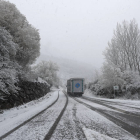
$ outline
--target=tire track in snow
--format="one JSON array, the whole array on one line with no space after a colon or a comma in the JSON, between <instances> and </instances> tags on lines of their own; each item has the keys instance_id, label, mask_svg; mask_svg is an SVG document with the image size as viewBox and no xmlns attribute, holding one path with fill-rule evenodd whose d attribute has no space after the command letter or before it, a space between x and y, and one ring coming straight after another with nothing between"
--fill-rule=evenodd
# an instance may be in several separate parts
<instances>
[{"instance_id":1,"label":"tire track in snow","mask_svg":"<svg viewBox=\"0 0 140 140\"><path fill-rule=\"evenodd\" d=\"M69 99L69 102L66 110L61 120L56 128L54 133L53 134L51 138L51 140L87 140L82 128L81 123L77 117L77 106L76 108L77 103L76 101L73 105L73 99Z\"/></svg>"},{"instance_id":2,"label":"tire track in snow","mask_svg":"<svg viewBox=\"0 0 140 140\"><path fill-rule=\"evenodd\" d=\"M68 104L68 96L64 93L66 97L66 102L64 107L56 120L53 125L50 129L46 136L45 136L44 140L49 140L51 137L59 122L64 113L64 111L65 111Z\"/></svg>"},{"instance_id":3,"label":"tire track in snow","mask_svg":"<svg viewBox=\"0 0 140 140\"><path fill-rule=\"evenodd\" d=\"M76 108L76 104L73 109L74 122L75 122L76 127L77 137L81 140L86 140L86 137L84 133L80 123L77 117L76 118L76 113L77 109Z\"/></svg>"}]
</instances>

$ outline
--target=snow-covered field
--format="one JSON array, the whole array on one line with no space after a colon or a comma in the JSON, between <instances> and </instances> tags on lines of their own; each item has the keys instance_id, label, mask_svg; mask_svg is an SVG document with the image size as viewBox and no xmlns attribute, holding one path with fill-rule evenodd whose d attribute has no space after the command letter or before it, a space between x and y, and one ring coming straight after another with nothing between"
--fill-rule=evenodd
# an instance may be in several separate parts
<instances>
[{"instance_id":1,"label":"snow-covered field","mask_svg":"<svg viewBox=\"0 0 140 140\"><path fill-rule=\"evenodd\" d=\"M40 112L47 107L52 103L55 101L58 96L58 91L53 91L49 93L45 96L37 100L32 101L26 104L22 105L18 107L13 108L9 110L4 110L3 114L0 114L0 136L1 136L9 131L22 123L36 114Z\"/></svg>"}]
</instances>

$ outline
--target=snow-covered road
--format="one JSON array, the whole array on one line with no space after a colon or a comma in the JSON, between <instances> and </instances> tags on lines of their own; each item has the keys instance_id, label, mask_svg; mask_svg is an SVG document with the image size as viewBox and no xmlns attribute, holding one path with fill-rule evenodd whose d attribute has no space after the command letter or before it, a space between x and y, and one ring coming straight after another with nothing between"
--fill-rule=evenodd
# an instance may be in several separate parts
<instances>
[{"instance_id":1,"label":"snow-covered road","mask_svg":"<svg viewBox=\"0 0 140 140\"><path fill-rule=\"evenodd\" d=\"M120 105L119 107L119 103L125 107L120 109L126 110L139 115L139 108L137 107L138 103L134 103L130 102L130 104L122 101L105 100L103 99L102 104L94 102L89 101L81 98L75 98L78 100L90 106L88 106L86 106L78 102L72 98L68 97L69 100L68 105L61 119L58 124L54 130L51 140L134 140L139 139L127 131L122 127L115 122L115 118L127 123L131 121L133 117L129 115L119 111ZM59 97L56 103L45 111L12 133L3 140L42 140L43 140L52 127L57 118L64 107L66 102L66 98L61 88L59 92ZM58 89L48 94L42 98L36 101L33 101L27 104L21 106L17 108L14 108L9 110L5 110L3 114L0 114L0 136L4 135L4 134L10 130L23 122L27 119L34 115L48 106L57 99L58 95ZM97 111L101 111L107 113L113 117L114 117L114 120L109 119L107 116ZM137 124L134 120L129 127L139 127L139 122ZM108 105L119 109L108 108ZM101 98L93 98L97 101ZM96 110L87 107L90 107L96 108ZM130 105L130 110L129 108ZM134 106L134 111L133 109ZM138 120L139 121L139 117Z\"/></svg>"},{"instance_id":2,"label":"snow-covered road","mask_svg":"<svg viewBox=\"0 0 140 140\"><path fill-rule=\"evenodd\" d=\"M35 100L28 103L20 106L18 107L13 108L9 110L4 110L4 113L2 114L0 114L0 136L4 135L6 133L12 129L23 123L25 121L35 115L41 111L46 108L56 100L58 96L58 91L54 91L56 92L51 92L47 94L47 95L43 97L38 100Z\"/></svg>"},{"instance_id":3,"label":"snow-covered road","mask_svg":"<svg viewBox=\"0 0 140 140\"><path fill-rule=\"evenodd\" d=\"M60 93L58 101L50 108L48 109L44 112L38 116L36 117L28 123L17 130L13 133L4 139L7 140L13 140L18 139L31 140L40 139L44 139L45 135L46 135L60 113L64 106L65 102L63 100L65 99L65 95Z\"/></svg>"},{"instance_id":4,"label":"snow-covered road","mask_svg":"<svg viewBox=\"0 0 140 140\"><path fill-rule=\"evenodd\" d=\"M71 98L69 98L69 103L67 109L64 114L51 139L54 140L54 139L59 140L87 140L113 140L117 139L122 140L134 140L138 138L136 138L128 132L112 122L103 116L96 112L91 110L83 105L79 103Z\"/></svg>"}]
</instances>

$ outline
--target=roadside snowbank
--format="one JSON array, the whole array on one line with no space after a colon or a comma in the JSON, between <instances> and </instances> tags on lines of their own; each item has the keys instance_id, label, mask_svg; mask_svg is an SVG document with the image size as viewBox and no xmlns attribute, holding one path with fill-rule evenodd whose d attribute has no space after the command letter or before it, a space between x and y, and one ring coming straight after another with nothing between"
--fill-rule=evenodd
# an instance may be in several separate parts
<instances>
[{"instance_id":1,"label":"roadside snowbank","mask_svg":"<svg viewBox=\"0 0 140 140\"><path fill-rule=\"evenodd\" d=\"M95 99L106 101L110 101L118 103L123 103L121 104L132 106L130 107L135 107L140 108L140 101L138 100L129 100L131 99L128 100L124 99L126 100L122 99L109 99L101 97L98 97L93 94L91 90L85 90L85 92L83 96L84 96Z\"/></svg>"},{"instance_id":2,"label":"roadside snowbank","mask_svg":"<svg viewBox=\"0 0 140 140\"><path fill-rule=\"evenodd\" d=\"M3 114L0 114L0 136L1 136L8 132L9 131L22 123L36 114L40 112L44 109L46 108L55 101L58 96L58 91L54 90L53 92L47 93L47 95L37 100L32 101L26 104L22 105L18 107L13 108L9 110L4 110Z\"/></svg>"},{"instance_id":3,"label":"roadside snowbank","mask_svg":"<svg viewBox=\"0 0 140 140\"><path fill-rule=\"evenodd\" d=\"M85 90L83 95L89 97L96 97L90 89L87 89Z\"/></svg>"}]
</instances>

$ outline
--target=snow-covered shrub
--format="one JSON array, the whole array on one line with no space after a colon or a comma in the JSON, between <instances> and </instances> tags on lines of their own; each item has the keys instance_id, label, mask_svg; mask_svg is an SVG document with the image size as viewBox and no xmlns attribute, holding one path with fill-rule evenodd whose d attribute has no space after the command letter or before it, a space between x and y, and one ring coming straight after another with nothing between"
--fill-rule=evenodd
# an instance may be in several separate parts
<instances>
[{"instance_id":1,"label":"snow-covered shrub","mask_svg":"<svg viewBox=\"0 0 140 140\"><path fill-rule=\"evenodd\" d=\"M112 96L113 93L114 95L113 86L118 85L120 88L121 90L121 87L124 81L122 78L122 73L119 68L112 67L112 66L107 63L105 63L102 69L102 73L100 77L98 79L96 83L93 83L92 91L93 89L97 95L101 95L110 96L108 97Z\"/></svg>"},{"instance_id":2,"label":"snow-covered shrub","mask_svg":"<svg viewBox=\"0 0 140 140\"><path fill-rule=\"evenodd\" d=\"M130 91L128 91L127 94L124 94L123 98L126 99L139 100L140 98L140 94L138 93L136 93L132 95Z\"/></svg>"},{"instance_id":3,"label":"snow-covered shrub","mask_svg":"<svg viewBox=\"0 0 140 140\"><path fill-rule=\"evenodd\" d=\"M129 92L133 95L137 93L139 96L140 94L140 77L138 72L130 71L125 71L123 75L123 77L125 81L124 86L125 84L126 90L126 92Z\"/></svg>"},{"instance_id":4,"label":"snow-covered shrub","mask_svg":"<svg viewBox=\"0 0 140 140\"><path fill-rule=\"evenodd\" d=\"M120 70L120 73L115 80L113 80L114 76L115 75L108 70L108 72L104 71L105 72L105 76L104 73L99 78L97 83L90 83L90 88L93 92L94 90L94 94L99 95L101 95L109 97L113 96L114 92L113 87L114 85L118 85L119 87L119 91L114 93L116 93L116 96L124 96L124 98L130 99L138 99L140 96L140 77L138 72L130 71L127 70L122 72ZM110 82L111 81L113 82Z\"/></svg>"},{"instance_id":5,"label":"snow-covered shrub","mask_svg":"<svg viewBox=\"0 0 140 140\"><path fill-rule=\"evenodd\" d=\"M0 100L0 109L8 109L12 107L20 105L39 98L45 95L50 91L50 87L45 83L33 82L28 81L24 81L20 80L17 85L18 85L19 88L18 91L19 94L13 94L9 96L7 96L6 95L5 100Z\"/></svg>"}]
</instances>

